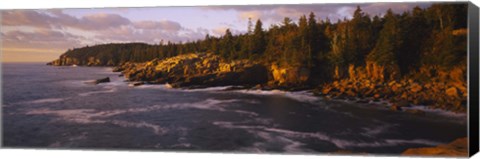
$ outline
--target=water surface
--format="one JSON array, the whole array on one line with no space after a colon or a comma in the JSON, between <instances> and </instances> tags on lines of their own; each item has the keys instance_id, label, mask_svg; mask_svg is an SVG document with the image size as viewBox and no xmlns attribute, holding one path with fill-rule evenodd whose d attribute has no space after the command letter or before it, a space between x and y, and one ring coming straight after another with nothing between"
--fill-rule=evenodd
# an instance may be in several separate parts
<instances>
[{"instance_id":1,"label":"water surface","mask_svg":"<svg viewBox=\"0 0 480 159\"><path fill-rule=\"evenodd\" d=\"M385 104L358 104L346 101L328 101L318 97L311 96L309 92L254 91L250 90L224 91L225 87L220 87L195 90L168 89L161 85L147 85L136 87L129 87L122 77L118 77L118 73L111 72L111 68L99 67L55 67L37 63L27 64L9 64L2 65L2 88L3 146L8 147L29 147L83 149L135 149L139 150L233 152L307 153L335 152L341 150L381 154L398 154L408 148L432 146L450 142L457 138L466 136L466 116L438 111L428 112L426 116L418 116L402 112L393 112L384 108ZM98 78L110 77L113 82L94 85L84 83Z\"/></svg>"}]
</instances>

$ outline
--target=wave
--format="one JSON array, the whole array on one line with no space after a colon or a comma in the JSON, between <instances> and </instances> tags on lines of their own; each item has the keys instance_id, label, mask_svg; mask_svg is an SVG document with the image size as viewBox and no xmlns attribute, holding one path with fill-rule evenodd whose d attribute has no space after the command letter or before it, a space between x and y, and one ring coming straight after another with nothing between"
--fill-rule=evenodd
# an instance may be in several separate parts
<instances>
[{"instance_id":1,"label":"wave","mask_svg":"<svg viewBox=\"0 0 480 159\"><path fill-rule=\"evenodd\" d=\"M171 91L195 92L233 92L246 94L259 95L271 95L282 96L302 102L316 102L321 101L321 97L314 96L310 91L304 91L292 92L280 90L257 90L247 89L231 90L231 91L228 89L234 88L239 86L225 86L211 87L195 89L181 89L172 88L172 87L169 83L161 85L151 84L146 84L139 86L138 86L134 88L149 89L159 89Z\"/></svg>"},{"instance_id":2,"label":"wave","mask_svg":"<svg viewBox=\"0 0 480 159\"><path fill-rule=\"evenodd\" d=\"M304 102L305 101L310 102L314 102L319 101L322 99L320 97L314 96L312 92L307 91L303 91L293 92L278 90L259 90L245 89L241 89L239 90L233 90L229 92L233 92L234 92L246 94L261 95L275 95L287 97L295 100ZM227 91L228 93L230 88L234 88L238 86L223 86L213 87L194 89L178 89L172 88L170 84L166 83L168 84L160 85L148 85L148 84L135 87L136 88L160 89L167 90L175 91L194 92L222 92Z\"/></svg>"},{"instance_id":3,"label":"wave","mask_svg":"<svg viewBox=\"0 0 480 159\"><path fill-rule=\"evenodd\" d=\"M269 148L269 144L277 146L278 145L282 145L282 147L283 151L291 153L299 152L303 153L308 152L312 152L314 151L303 147L305 144L299 141L298 141L281 136L276 136L270 133L266 132L257 132L257 134L256 135L266 141L267 142L257 142L253 144L255 146L244 149L248 151L261 152L266 152L265 148Z\"/></svg>"},{"instance_id":4,"label":"wave","mask_svg":"<svg viewBox=\"0 0 480 159\"><path fill-rule=\"evenodd\" d=\"M193 89L174 88L172 88L174 87L167 83L165 84L159 85L161 84L146 84L139 86L138 86L134 88L151 89L158 89L174 91L193 92L209 92L224 91L229 89L236 86L226 86L212 87Z\"/></svg>"},{"instance_id":5,"label":"wave","mask_svg":"<svg viewBox=\"0 0 480 159\"><path fill-rule=\"evenodd\" d=\"M108 93L112 93L117 91L118 90L114 87L110 88L106 90L97 91L93 91L82 93L77 94L80 96L89 96L95 94Z\"/></svg>"},{"instance_id":6,"label":"wave","mask_svg":"<svg viewBox=\"0 0 480 159\"><path fill-rule=\"evenodd\" d=\"M355 140L357 141L335 138L321 132L301 132L263 126L236 125L233 122L219 122L217 121L212 124L218 126L225 128L236 129L243 129L264 139L268 142L273 142L274 137L271 136L275 134L281 136L288 137L286 139L298 142L294 139L314 139L329 142L333 144L337 147L343 149L355 147L378 147L395 146L405 144L418 144L422 145L433 146L438 145L443 143L433 141L424 139L413 139L409 140L397 139L375 139L378 141L368 142L369 141ZM297 148L302 144L296 144L293 148ZM291 152L293 147L289 147ZM264 134L268 132L270 134ZM283 149L289 149L288 148Z\"/></svg>"},{"instance_id":7,"label":"wave","mask_svg":"<svg viewBox=\"0 0 480 159\"><path fill-rule=\"evenodd\" d=\"M152 130L154 134L161 135L165 134L168 130L160 126L142 121L140 122L134 122L119 120L111 120L106 118L123 112L121 111L97 111L93 109L78 109L62 110L40 109L31 110L25 113L28 115L53 115L59 117L59 122L68 122L80 124L111 124L123 127L143 128L147 128Z\"/></svg>"},{"instance_id":8,"label":"wave","mask_svg":"<svg viewBox=\"0 0 480 159\"><path fill-rule=\"evenodd\" d=\"M321 100L321 98L313 95L314 94L308 91L303 91L293 92L278 90L268 90L270 91L264 90L253 90L245 89L243 90L236 90L235 92L243 93L247 94L262 95L271 95L282 96L287 97L298 101L305 102L303 101L311 102L315 102Z\"/></svg>"},{"instance_id":9,"label":"wave","mask_svg":"<svg viewBox=\"0 0 480 159\"><path fill-rule=\"evenodd\" d=\"M361 129L365 132L362 132L360 133L361 135L369 137L374 137L377 135L381 134L385 132L387 132L392 128L399 126L398 124L382 122L383 121L374 121L373 127L365 127Z\"/></svg>"},{"instance_id":10,"label":"wave","mask_svg":"<svg viewBox=\"0 0 480 159\"><path fill-rule=\"evenodd\" d=\"M173 90L181 91L176 89L171 89L170 87L165 84L164 85L156 84L144 84L142 85L133 87L133 88L140 89L155 89L170 90L175 91Z\"/></svg>"},{"instance_id":11,"label":"wave","mask_svg":"<svg viewBox=\"0 0 480 159\"><path fill-rule=\"evenodd\" d=\"M42 99L39 99L25 102L23 103L34 104L49 103L53 103L63 101L67 99L68 98L46 98Z\"/></svg>"},{"instance_id":12,"label":"wave","mask_svg":"<svg viewBox=\"0 0 480 159\"><path fill-rule=\"evenodd\" d=\"M256 113L247 111L239 110L233 110L225 109L225 107L232 103L240 101L236 99L225 100L213 99L207 99L202 101L190 103L184 103L161 105L156 105L138 108L121 109L107 110L100 111L93 109L73 109L55 110L43 108L41 109L33 109L26 112L27 115L51 115L56 116L60 119L57 121L64 121L82 124L112 124L124 127L147 128L152 129L154 133L160 135L167 131L161 127L157 125L145 122L133 122L118 120L111 120L107 118L123 114L132 113L136 113L149 112L157 110L182 109L197 109L212 110L224 112L232 112L240 114L245 114L249 116L259 116Z\"/></svg>"},{"instance_id":13,"label":"wave","mask_svg":"<svg viewBox=\"0 0 480 159\"><path fill-rule=\"evenodd\" d=\"M210 98L203 101L196 102L190 103L169 104L167 105L159 105L155 106L155 109L197 109L210 110L224 112L232 112L240 114L244 114L250 116L258 116L258 114L254 112L232 109L225 109L225 107L227 107L232 103L240 102L243 100L235 99L222 100Z\"/></svg>"},{"instance_id":14,"label":"wave","mask_svg":"<svg viewBox=\"0 0 480 159\"><path fill-rule=\"evenodd\" d=\"M228 88L232 88L236 86L219 86L217 87L209 87L205 88L193 89L180 89L188 92L196 92L211 91L224 91L230 89Z\"/></svg>"},{"instance_id":15,"label":"wave","mask_svg":"<svg viewBox=\"0 0 480 159\"><path fill-rule=\"evenodd\" d=\"M407 110L410 109L414 109L421 110L425 112L434 114L447 117L459 119L467 119L467 114L465 113L458 113L446 110L438 109L433 109L426 107L428 106L424 106L414 105L416 106L407 107L403 108Z\"/></svg>"},{"instance_id":16,"label":"wave","mask_svg":"<svg viewBox=\"0 0 480 159\"><path fill-rule=\"evenodd\" d=\"M152 129L154 134L158 135L162 135L166 133L167 131L168 130L157 125L145 122L144 121L140 122L133 122L117 120L111 120L110 123L124 127L144 128L148 128Z\"/></svg>"}]
</instances>

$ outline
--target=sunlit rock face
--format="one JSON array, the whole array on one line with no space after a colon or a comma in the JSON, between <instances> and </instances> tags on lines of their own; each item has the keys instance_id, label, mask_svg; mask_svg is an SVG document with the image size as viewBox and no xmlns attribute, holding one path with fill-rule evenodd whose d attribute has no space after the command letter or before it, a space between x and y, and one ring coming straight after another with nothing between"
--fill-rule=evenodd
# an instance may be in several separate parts
<instances>
[{"instance_id":1,"label":"sunlit rock face","mask_svg":"<svg viewBox=\"0 0 480 159\"><path fill-rule=\"evenodd\" d=\"M441 145L434 147L413 148L408 149L402 153L402 155L409 156L455 156L457 157L462 156L467 157L468 155L468 138L464 137L466 138L460 138L448 144Z\"/></svg>"},{"instance_id":2,"label":"sunlit rock face","mask_svg":"<svg viewBox=\"0 0 480 159\"><path fill-rule=\"evenodd\" d=\"M272 77L270 83L274 85L278 85L280 86L284 85L288 86L295 85L301 85L306 83L310 76L310 70L304 67L294 66L279 66L275 64L270 65L270 70Z\"/></svg>"},{"instance_id":3,"label":"sunlit rock face","mask_svg":"<svg viewBox=\"0 0 480 159\"><path fill-rule=\"evenodd\" d=\"M242 85L253 85L266 83L268 80L268 71L266 67L260 64L246 60L237 60L228 62L216 55L210 54L195 54L185 54L161 60L157 59L143 63L126 63L116 68L115 71L122 71L126 78L131 81L147 81L153 83L171 83L173 87L202 86Z\"/></svg>"}]
</instances>

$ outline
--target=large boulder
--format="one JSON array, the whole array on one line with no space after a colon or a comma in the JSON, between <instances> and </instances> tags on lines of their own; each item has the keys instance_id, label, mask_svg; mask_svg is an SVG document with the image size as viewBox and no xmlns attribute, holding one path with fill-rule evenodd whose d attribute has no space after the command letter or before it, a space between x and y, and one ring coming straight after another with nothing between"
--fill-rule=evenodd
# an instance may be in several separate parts
<instances>
[{"instance_id":1,"label":"large boulder","mask_svg":"<svg viewBox=\"0 0 480 159\"><path fill-rule=\"evenodd\" d=\"M416 93L422 90L423 87L417 83L412 83L410 87L410 91L414 93Z\"/></svg>"},{"instance_id":2,"label":"large boulder","mask_svg":"<svg viewBox=\"0 0 480 159\"><path fill-rule=\"evenodd\" d=\"M446 90L446 94L451 97L458 98L459 96L459 94L457 88L453 87L451 87Z\"/></svg>"},{"instance_id":3,"label":"large boulder","mask_svg":"<svg viewBox=\"0 0 480 159\"><path fill-rule=\"evenodd\" d=\"M273 78L272 81L278 85L281 86L301 85L306 83L309 80L310 76L310 70L307 68L299 66L280 66L276 64L272 64L270 67L270 71Z\"/></svg>"}]
</instances>

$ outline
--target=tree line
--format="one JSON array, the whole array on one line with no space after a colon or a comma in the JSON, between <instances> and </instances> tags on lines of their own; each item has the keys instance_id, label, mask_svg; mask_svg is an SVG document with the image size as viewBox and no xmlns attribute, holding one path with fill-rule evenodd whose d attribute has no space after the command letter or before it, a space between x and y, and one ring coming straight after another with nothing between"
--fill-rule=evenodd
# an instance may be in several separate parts
<instances>
[{"instance_id":1,"label":"tree line","mask_svg":"<svg viewBox=\"0 0 480 159\"><path fill-rule=\"evenodd\" d=\"M127 62L143 62L158 58L165 58L187 53L197 53L210 52L221 56L228 60L248 59L261 61L267 64L273 63L284 66L308 67L313 73L324 78L331 78L328 72L332 72L333 68L347 69L345 66L363 67L369 62L384 66L397 66L402 76L406 75L423 66L433 66L445 69L449 69L456 66L466 66L467 44L466 34L467 22L467 3L449 3L445 4L434 4L427 8L423 9L418 6L409 11L397 14L390 9L382 16L367 14L358 6L351 19L344 18L335 22L325 19L318 20L313 12L302 16L295 22L286 16L280 24L270 26L268 30L264 30L262 21L258 19L253 26L250 18L247 33L235 35L227 28L224 35L219 37L208 35L203 39L195 41L182 43L174 43L170 42L151 45L139 43L119 44L107 44L68 50L64 55L81 59L85 59L92 56L98 58L104 64L118 65Z\"/></svg>"}]
</instances>

